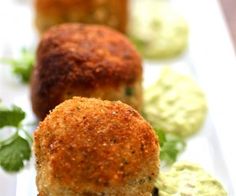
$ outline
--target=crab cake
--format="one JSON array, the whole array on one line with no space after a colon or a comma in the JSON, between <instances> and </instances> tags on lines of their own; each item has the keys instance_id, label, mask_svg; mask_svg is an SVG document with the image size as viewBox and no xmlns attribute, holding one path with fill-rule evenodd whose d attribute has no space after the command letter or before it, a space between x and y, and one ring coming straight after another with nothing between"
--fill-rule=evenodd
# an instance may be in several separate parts
<instances>
[{"instance_id":1,"label":"crab cake","mask_svg":"<svg viewBox=\"0 0 236 196\"><path fill-rule=\"evenodd\" d=\"M38 31L42 33L50 27L61 23L70 22L94 23L99 24L104 24L112 27L122 32L126 32L126 26L128 18L127 16L128 8L128 0L118 0L120 1L114 0L35 0L35 12L36 14L35 19L35 23Z\"/></svg>"},{"instance_id":2,"label":"crab cake","mask_svg":"<svg viewBox=\"0 0 236 196\"><path fill-rule=\"evenodd\" d=\"M41 122L34 135L34 149L36 157L37 180L37 184L39 195L48 196L54 196L102 195L125 196L150 195L155 183L159 169L159 144L154 132L150 125L131 107L119 101L115 102L105 101L93 98L85 98L76 97L66 101L59 105Z\"/></svg>"},{"instance_id":3,"label":"crab cake","mask_svg":"<svg viewBox=\"0 0 236 196\"><path fill-rule=\"evenodd\" d=\"M128 104L140 111L142 103L142 69L140 57L135 49L125 36L107 27L95 25L69 24L64 24L52 28L44 34L37 50L36 65L33 74L31 84L31 96L33 111L42 120L50 110L63 101L74 96L91 97L99 98L109 100L119 100Z\"/></svg>"}]
</instances>

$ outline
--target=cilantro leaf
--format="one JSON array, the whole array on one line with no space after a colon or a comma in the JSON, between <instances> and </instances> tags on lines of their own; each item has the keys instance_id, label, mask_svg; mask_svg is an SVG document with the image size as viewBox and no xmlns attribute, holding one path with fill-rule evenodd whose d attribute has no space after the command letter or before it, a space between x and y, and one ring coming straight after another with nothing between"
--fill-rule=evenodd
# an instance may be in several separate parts
<instances>
[{"instance_id":1,"label":"cilantro leaf","mask_svg":"<svg viewBox=\"0 0 236 196\"><path fill-rule=\"evenodd\" d=\"M18 107L13 105L11 109L6 108L2 107L0 107L0 128L4 127L5 126L11 126L18 127L20 123L25 117L25 113L22 109Z\"/></svg>"},{"instance_id":2,"label":"cilantro leaf","mask_svg":"<svg viewBox=\"0 0 236 196\"><path fill-rule=\"evenodd\" d=\"M32 138L30 134L25 130L24 129L22 124L21 123L22 121L25 117L25 112L20 108L16 106L12 106L11 108L7 108L1 105L0 108L0 128L7 126L12 126L14 130L15 128L15 133L7 139L3 140L0 141L0 167L9 172L15 172L20 170L24 165L24 161L29 160L31 155L31 148ZM20 136L23 135L28 139L26 139Z\"/></svg>"},{"instance_id":3,"label":"cilantro leaf","mask_svg":"<svg viewBox=\"0 0 236 196\"><path fill-rule=\"evenodd\" d=\"M31 149L29 143L23 138L17 134L10 143L4 145L0 147L0 166L5 170L9 172L15 172L20 170L24 166L24 162L25 160L29 160L31 155Z\"/></svg>"},{"instance_id":4,"label":"cilantro leaf","mask_svg":"<svg viewBox=\"0 0 236 196\"><path fill-rule=\"evenodd\" d=\"M33 65L35 60L35 56L34 53L28 50L24 49L22 49L20 58L18 59L2 59L1 61L4 63L8 64L12 66L12 72L20 78L23 83L25 83L29 82L31 74L33 69Z\"/></svg>"},{"instance_id":5,"label":"cilantro leaf","mask_svg":"<svg viewBox=\"0 0 236 196\"><path fill-rule=\"evenodd\" d=\"M165 143L164 144L161 148L160 156L161 160L164 160L166 164L170 165L171 164L175 162L180 151L177 147L178 141L169 141Z\"/></svg>"},{"instance_id":6,"label":"cilantro leaf","mask_svg":"<svg viewBox=\"0 0 236 196\"><path fill-rule=\"evenodd\" d=\"M172 134L166 133L159 129L155 128L154 128L159 138L160 148L161 148L160 153L160 158L165 164L169 165L173 163L177 160L178 155L184 150L186 145L185 141L181 138Z\"/></svg>"},{"instance_id":7,"label":"cilantro leaf","mask_svg":"<svg viewBox=\"0 0 236 196\"><path fill-rule=\"evenodd\" d=\"M163 146L166 141L166 136L164 132L158 129L155 129L156 132L158 136L159 140L160 146Z\"/></svg>"},{"instance_id":8,"label":"cilantro leaf","mask_svg":"<svg viewBox=\"0 0 236 196\"><path fill-rule=\"evenodd\" d=\"M169 165L173 164L177 159L179 154L185 149L186 145L185 140L182 138L173 134L164 132L164 131L159 128L157 128L156 123L151 122L149 121L150 125L151 124L155 131L157 136L158 136L160 147L160 159L164 164ZM147 120L148 120L148 116L146 112L144 111L142 111L142 116Z\"/></svg>"}]
</instances>

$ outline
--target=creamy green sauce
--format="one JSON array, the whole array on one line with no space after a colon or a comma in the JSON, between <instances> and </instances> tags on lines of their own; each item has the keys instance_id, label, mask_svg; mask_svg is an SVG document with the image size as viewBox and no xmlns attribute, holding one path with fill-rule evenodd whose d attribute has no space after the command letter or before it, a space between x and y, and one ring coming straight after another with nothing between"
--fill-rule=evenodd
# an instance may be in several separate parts
<instances>
[{"instance_id":1,"label":"creamy green sauce","mask_svg":"<svg viewBox=\"0 0 236 196\"><path fill-rule=\"evenodd\" d=\"M203 123L205 119L207 111L207 106L205 97L202 91L198 85L189 77L185 75L180 74L172 70L168 67L165 67L161 72L159 80L149 88L145 90L144 97L144 113L146 117L151 123L154 127L162 130L169 133L173 133L180 136L186 136L190 135L199 130Z\"/></svg>"},{"instance_id":2,"label":"creamy green sauce","mask_svg":"<svg viewBox=\"0 0 236 196\"><path fill-rule=\"evenodd\" d=\"M188 27L186 22L183 17L176 12L165 2L158 1L152 0L135 0L132 7L130 21L128 30L131 40L133 40L140 52L147 58L160 58L158 59L173 57L183 52L183 50L187 47L188 39Z\"/></svg>"},{"instance_id":3,"label":"creamy green sauce","mask_svg":"<svg viewBox=\"0 0 236 196\"><path fill-rule=\"evenodd\" d=\"M214 178L204 171L200 166L193 164L182 162L184 163L177 163L173 165L170 171L160 173L156 184L159 190L159 196L226 196L227 194L224 189L222 185Z\"/></svg>"}]
</instances>

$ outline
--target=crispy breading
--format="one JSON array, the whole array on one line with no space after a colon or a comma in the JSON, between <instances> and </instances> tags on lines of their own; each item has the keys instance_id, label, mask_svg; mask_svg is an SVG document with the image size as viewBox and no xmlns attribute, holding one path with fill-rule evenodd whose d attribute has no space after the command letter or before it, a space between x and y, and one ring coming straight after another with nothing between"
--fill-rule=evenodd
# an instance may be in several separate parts
<instances>
[{"instance_id":1,"label":"crispy breading","mask_svg":"<svg viewBox=\"0 0 236 196\"><path fill-rule=\"evenodd\" d=\"M129 41L121 34L107 27L95 25L86 25L71 23L73 24L65 24L54 27L44 34L38 48L37 52L36 65L33 74L31 84L31 94L33 110L40 119L43 119L49 111L68 97L77 96L94 97L112 100L120 100L127 103L140 110L142 102L142 89L141 85L142 79L142 70L140 57L135 49ZM133 88L133 96L126 96L125 93L126 88Z\"/></svg>"},{"instance_id":2,"label":"crispy breading","mask_svg":"<svg viewBox=\"0 0 236 196\"><path fill-rule=\"evenodd\" d=\"M37 185L40 195L60 196L65 195L69 196L80 195L136 195L143 195L150 194L159 170L159 144L154 132L150 125L131 107L121 102L116 102L104 101L92 98L83 98L76 97L66 101L58 106L41 122L34 135L34 149L36 157L37 179Z\"/></svg>"},{"instance_id":3,"label":"crispy breading","mask_svg":"<svg viewBox=\"0 0 236 196\"><path fill-rule=\"evenodd\" d=\"M50 27L59 24L69 22L77 22L97 24L105 24L110 26L122 32L126 31L127 22L128 18L128 0L118 0L120 1L114 0L35 0L35 10L36 14L35 21L37 27L40 32L44 32L46 30Z\"/></svg>"}]
</instances>

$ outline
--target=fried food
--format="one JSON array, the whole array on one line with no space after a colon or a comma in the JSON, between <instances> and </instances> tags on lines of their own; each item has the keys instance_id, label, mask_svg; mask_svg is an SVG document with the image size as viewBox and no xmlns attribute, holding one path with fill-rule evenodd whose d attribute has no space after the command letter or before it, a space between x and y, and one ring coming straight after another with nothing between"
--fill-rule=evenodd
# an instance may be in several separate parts
<instances>
[{"instance_id":1,"label":"fried food","mask_svg":"<svg viewBox=\"0 0 236 196\"><path fill-rule=\"evenodd\" d=\"M46 31L50 27L59 24L69 22L77 22L97 24L104 24L112 27L122 32L126 32L126 26L128 18L127 14L128 2L127 0L118 0L120 1L114 0L35 0L35 10L36 14L35 19L35 23L37 28L41 33Z\"/></svg>"},{"instance_id":2,"label":"fried food","mask_svg":"<svg viewBox=\"0 0 236 196\"><path fill-rule=\"evenodd\" d=\"M142 104L142 69L140 56L130 42L121 34L107 27L94 25L75 24L65 24L54 27L44 34L37 50L36 65L32 75L31 88L31 97L33 110L39 119L43 119L50 110L63 101L74 96L93 97L109 100L120 100L132 106L140 112Z\"/></svg>"},{"instance_id":3,"label":"fried food","mask_svg":"<svg viewBox=\"0 0 236 196\"><path fill-rule=\"evenodd\" d=\"M37 181L37 185L40 196L76 196L81 195L126 196L151 195L159 169L159 144L154 132L150 125L131 107L118 101L118 102L103 101L93 98L85 98L76 97L66 101L58 106L41 122L34 135L34 149L36 157Z\"/></svg>"}]
</instances>

